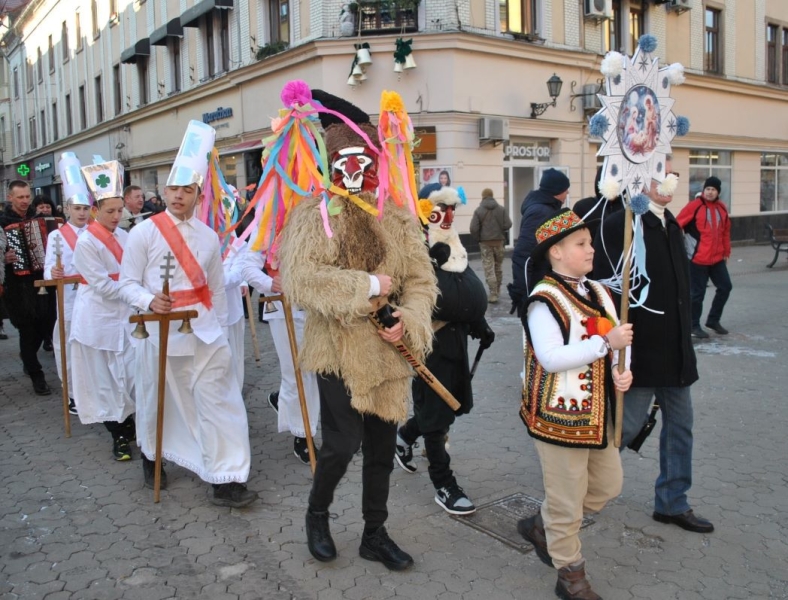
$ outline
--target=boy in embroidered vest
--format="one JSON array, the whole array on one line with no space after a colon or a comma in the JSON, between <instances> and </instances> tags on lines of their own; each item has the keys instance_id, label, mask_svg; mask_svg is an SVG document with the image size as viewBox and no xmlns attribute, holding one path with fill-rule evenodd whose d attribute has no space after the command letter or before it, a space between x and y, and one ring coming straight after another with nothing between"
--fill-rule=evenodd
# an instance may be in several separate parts
<instances>
[{"instance_id":1,"label":"boy in embroidered vest","mask_svg":"<svg viewBox=\"0 0 788 600\"><path fill-rule=\"evenodd\" d=\"M83 279L76 296L70 340L73 381L73 394L80 421L84 424L103 422L113 439L113 454L116 461L127 461L131 459L130 441L135 438L134 422L131 416L134 412L134 354L130 336L132 329L128 321L131 311L120 298L118 278L127 233L118 227L123 207L122 194L123 168L116 160L87 166L82 170L95 199L98 210L96 218L77 242L72 265Z\"/></svg>"},{"instance_id":2,"label":"boy in embroidered vest","mask_svg":"<svg viewBox=\"0 0 788 600\"><path fill-rule=\"evenodd\" d=\"M587 225L566 208L551 217L536 230L537 245L532 254L533 261L548 260L552 270L537 284L525 305L527 318L524 322L527 336L523 398L520 414L533 438L542 465L545 497L540 513L518 523L518 531L533 544L540 559L559 570L555 593L562 599L598 600L585 576L585 566L578 534L584 514L598 511L621 491L623 475L618 451L611 441L614 388L626 392L632 381L630 370L620 374L610 365L617 360L617 352L632 344L632 325L619 325L614 304L607 289L599 283L584 278L592 269L594 251Z\"/></svg>"},{"instance_id":3,"label":"boy in embroidered vest","mask_svg":"<svg viewBox=\"0 0 788 600\"><path fill-rule=\"evenodd\" d=\"M258 495L246 488L250 467L250 448L246 409L231 364L232 357L227 338L227 301L218 235L195 217L195 207L202 197L201 189L208 168L207 159L214 144L215 130L200 122L191 120L166 185L165 194L167 210L132 228L121 271L121 295L127 303L139 310L165 314L175 310L198 310L199 316L191 322L194 333L186 334L171 329L167 357L164 420L163 457L193 472L213 486L212 504L237 508L250 505ZM138 439L142 452L145 485L152 488L154 473L158 367L158 327L150 327L150 337L137 344L137 405ZM176 266L169 280L169 296L162 293L162 267L168 254L174 255Z\"/></svg>"},{"instance_id":4,"label":"boy in embroidered vest","mask_svg":"<svg viewBox=\"0 0 788 600\"><path fill-rule=\"evenodd\" d=\"M81 173L81 164L73 152L64 152L58 164L59 173L63 184L63 195L65 199L65 208L68 219L67 223L49 234L45 258L44 279L59 279L76 275L77 273L72 263L77 240L86 230L90 214L91 202L87 187ZM64 300L65 340L69 339L73 309L77 286L63 286ZM62 383L62 369L60 349L59 321L56 321L53 333L53 342L57 371ZM71 345L67 343L67 368L68 380L72 386L69 407L70 414L77 414L73 396L73 381L71 359ZM60 251L60 268L57 267L57 251Z\"/></svg>"}]
</instances>

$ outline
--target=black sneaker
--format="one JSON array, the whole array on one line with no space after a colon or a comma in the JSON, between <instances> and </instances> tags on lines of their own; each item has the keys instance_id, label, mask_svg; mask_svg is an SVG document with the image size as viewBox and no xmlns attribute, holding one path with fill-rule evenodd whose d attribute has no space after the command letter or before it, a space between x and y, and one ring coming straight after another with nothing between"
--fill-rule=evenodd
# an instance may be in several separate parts
<instances>
[{"instance_id":1,"label":"black sneaker","mask_svg":"<svg viewBox=\"0 0 788 600\"><path fill-rule=\"evenodd\" d=\"M132 459L131 450L128 440L124 436L119 436L113 440L113 455L116 461L128 461Z\"/></svg>"},{"instance_id":2,"label":"black sneaker","mask_svg":"<svg viewBox=\"0 0 788 600\"><path fill-rule=\"evenodd\" d=\"M144 478L144 486L150 489L154 489L155 477L155 461L150 461L143 453L142 458L142 462ZM163 490L167 488L167 476L162 464L160 485L160 489Z\"/></svg>"},{"instance_id":3,"label":"black sneaker","mask_svg":"<svg viewBox=\"0 0 788 600\"><path fill-rule=\"evenodd\" d=\"M279 412L278 405L278 401L279 391L269 393L268 398L268 403L270 407L278 413Z\"/></svg>"},{"instance_id":4,"label":"black sneaker","mask_svg":"<svg viewBox=\"0 0 788 600\"><path fill-rule=\"evenodd\" d=\"M211 503L218 506L222 506L234 508L240 508L248 506L258 498L258 493L247 489L246 485L238 482L232 482L230 483L213 485L213 496L211 499Z\"/></svg>"},{"instance_id":5,"label":"black sneaker","mask_svg":"<svg viewBox=\"0 0 788 600\"><path fill-rule=\"evenodd\" d=\"M413 558L401 549L389 536L384 526L381 526L371 534L363 533L362 540L359 550L359 555L364 559L381 562L388 568L395 571L401 571L413 566Z\"/></svg>"},{"instance_id":6,"label":"black sneaker","mask_svg":"<svg viewBox=\"0 0 788 600\"><path fill-rule=\"evenodd\" d=\"M306 438L296 437L294 439L294 454L302 463L306 464L310 464L310 459L309 455L307 442Z\"/></svg>"},{"instance_id":7,"label":"black sneaker","mask_svg":"<svg viewBox=\"0 0 788 600\"><path fill-rule=\"evenodd\" d=\"M691 332L691 337L698 339L707 339L711 336L699 326L693 328Z\"/></svg>"},{"instance_id":8,"label":"black sneaker","mask_svg":"<svg viewBox=\"0 0 788 600\"><path fill-rule=\"evenodd\" d=\"M418 469L413 463L413 447L419 444L409 444L403 440L398 431L396 442L395 451L395 458L400 467L408 473L413 473Z\"/></svg>"},{"instance_id":9,"label":"black sneaker","mask_svg":"<svg viewBox=\"0 0 788 600\"><path fill-rule=\"evenodd\" d=\"M51 390L47 383L42 371L34 375L31 375L31 379L33 384L34 392L40 396L44 396L51 395Z\"/></svg>"},{"instance_id":10,"label":"black sneaker","mask_svg":"<svg viewBox=\"0 0 788 600\"><path fill-rule=\"evenodd\" d=\"M461 488L456 482L448 486L436 489L435 502L450 514L459 515L468 515L475 512L476 508Z\"/></svg>"},{"instance_id":11,"label":"black sneaker","mask_svg":"<svg viewBox=\"0 0 788 600\"><path fill-rule=\"evenodd\" d=\"M73 398L69 398L68 412L72 415L78 415L78 412Z\"/></svg>"},{"instance_id":12,"label":"black sneaker","mask_svg":"<svg viewBox=\"0 0 788 600\"><path fill-rule=\"evenodd\" d=\"M718 322L714 323L707 322L705 325L707 328L711 329L720 335L726 335L730 332L725 328Z\"/></svg>"}]
</instances>

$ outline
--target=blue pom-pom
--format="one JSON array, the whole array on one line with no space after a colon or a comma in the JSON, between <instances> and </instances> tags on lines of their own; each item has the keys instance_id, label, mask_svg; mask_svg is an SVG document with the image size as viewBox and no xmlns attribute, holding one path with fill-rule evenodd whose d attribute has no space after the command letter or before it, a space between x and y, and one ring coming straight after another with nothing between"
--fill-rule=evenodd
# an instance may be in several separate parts
<instances>
[{"instance_id":1,"label":"blue pom-pom","mask_svg":"<svg viewBox=\"0 0 788 600\"><path fill-rule=\"evenodd\" d=\"M632 198L630 202L630 206L633 214L638 215L642 215L646 213L649 209L649 199L646 195L642 194L638 194Z\"/></svg>"},{"instance_id":2,"label":"blue pom-pom","mask_svg":"<svg viewBox=\"0 0 788 600\"><path fill-rule=\"evenodd\" d=\"M676 122L676 135L680 136L684 136L688 134L690 130L690 124L689 119L683 116L678 116Z\"/></svg>"},{"instance_id":3,"label":"blue pom-pom","mask_svg":"<svg viewBox=\"0 0 788 600\"><path fill-rule=\"evenodd\" d=\"M651 53L655 51L658 43L656 37L650 34L643 34L639 39L638 43L641 50L646 53Z\"/></svg>"},{"instance_id":4,"label":"blue pom-pom","mask_svg":"<svg viewBox=\"0 0 788 600\"><path fill-rule=\"evenodd\" d=\"M467 197L463 187L461 186L460 185L457 189L458 197L459 195L462 204L465 205L467 204Z\"/></svg>"},{"instance_id":5,"label":"blue pom-pom","mask_svg":"<svg viewBox=\"0 0 788 600\"><path fill-rule=\"evenodd\" d=\"M610 122L606 116L601 113L596 113L591 119L589 123L589 135L592 137L602 137L608 130L610 126Z\"/></svg>"}]
</instances>

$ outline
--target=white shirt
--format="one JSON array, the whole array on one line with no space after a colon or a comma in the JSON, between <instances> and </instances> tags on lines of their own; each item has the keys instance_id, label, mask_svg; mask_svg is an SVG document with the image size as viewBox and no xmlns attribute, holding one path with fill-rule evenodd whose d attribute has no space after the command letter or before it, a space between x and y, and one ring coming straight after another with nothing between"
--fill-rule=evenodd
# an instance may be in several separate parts
<instances>
[{"instance_id":1,"label":"white shirt","mask_svg":"<svg viewBox=\"0 0 788 600\"><path fill-rule=\"evenodd\" d=\"M119 293L119 283L111 279L109 275L119 273L120 265L104 243L98 240L90 231L86 231L78 240L74 254L73 265L88 284L80 284L75 299L70 339L95 349L119 352L123 351L126 336L130 334L133 326L127 321L132 311L122 300ZM127 242L128 234L119 228L114 231L113 236L123 248Z\"/></svg>"},{"instance_id":2,"label":"white shirt","mask_svg":"<svg viewBox=\"0 0 788 600\"><path fill-rule=\"evenodd\" d=\"M228 325L227 302L218 236L214 231L194 217L181 221L167 210L164 214L174 222L192 254L202 269L211 294L212 309L208 309L201 303L177 307L173 311L196 310L200 315L190 322L195 334L182 334L177 331L178 324L170 328L168 355L175 356L193 355L196 349L196 339L209 345L224 334L222 328ZM148 312L155 293L161 291L163 282L161 266L165 264L164 256L172 251L152 219L148 219L131 229L121 266L120 289L121 298L130 305L143 312ZM171 292L193 289L193 285L176 258L168 286ZM158 345L158 326L148 327L151 342Z\"/></svg>"},{"instance_id":3,"label":"white shirt","mask_svg":"<svg viewBox=\"0 0 788 600\"><path fill-rule=\"evenodd\" d=\"M233 237L223 262L224 280L225 291L227 296L228 314L227 320L228 326L236 323L243 318L243 305L244 299L241 292L241 286L245 284L242 265L243 258L247 253L247 246L245 242L239 242Z\"/></svg>"},{"instance_id":4,"label":"white shirt","mask_svg":"<svg viewBox=\"0 0 788 600\"><path fill-rule=\"evenodd\" d=\"M61 265L67 278L78 274L73 265L74 252L64 237L59 229L51 232L48 236L44 270L44 279L48 280L52 279L52 269L56 267L57 262L56 247L56 239L60 238L61 254ZM64 293L64 298L65 320L70 322L72 314L76 293L73 285L67 285L63 287ZM78 238L87 230L87 224L79 229L68 222L61 227L70 227L76 234Z\"/></svg>"},{"instance_id":5,"label":"white shirt","mask_svg":"<svg viewBox=\"0 0 788 600\"><path fill-rule=\"evenodd\" d=\"M244 255L242 259L242 273L244 278L248 284L259 291L261 296L267 296L276 295L282 292L273 292L272 288L274 279L262 271L265 264L265 257L263 252L248 250ZM284 313L281 301L274 301L276 310L271 312L265 312L265 317L267 320L274 319L284 319ZM305 318L305 314L303 310L295 306L291 306L294 318Z\"/></svg>"}]
</instances>

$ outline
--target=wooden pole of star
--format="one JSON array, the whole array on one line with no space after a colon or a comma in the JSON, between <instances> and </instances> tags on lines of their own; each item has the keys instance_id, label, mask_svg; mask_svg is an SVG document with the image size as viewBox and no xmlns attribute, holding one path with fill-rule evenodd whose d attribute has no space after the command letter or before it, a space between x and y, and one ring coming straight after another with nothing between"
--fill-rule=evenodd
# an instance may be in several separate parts
<instances>
[{"instance_id":1,"label":"wooden pole of star","mask_svg":"<svg viewBox=\"0 0 788 600\"><path fill-rule=\"evenodd\" d=\"M164 408L166 381L166 367L169 327L171 320L185 320L197 318L198 314L196 310L187 310L160 314L155 313L131 316L129 322L134 323L157 321L159 325L158 389L157 402L156 445L154 487L154 502L158 503L160 499L163 435ZM161 277L163 281L162 288L162 294L169 297L169 282L171 274L175 267L173 254L168 252L165 258L165 263L160 266L162 272Z\"/></svg>"},{"instance_id":2,"label":"wooden pole of star","mask_svg":"<svg viewBox=\"0 0 788 600\"><path fill-rule=\"evenodd\" d=\"M56 287L58 323L58 331L60 343L62 394L65 436L71 438L71 429L69 407L69 386L67 366L67 345L65 325L64 285L78 284L82 278L77 276L56 279L35 281L34 286L39 288L50 287ZM59 236L54 238L56 261L56 269L62 269L62 240Z\"/></svg>"},{"instance_id":3,"label":"wooden pole of star","mask_svg":"<svg viewBox=\"0 0 788 600\"><path fill-rule=\"evenodd\" d=\"M621 325L628 322L630 279L631 258L632 254L631 249L633 230L633 215L630 203L627 201L625 210L624 251L624 263L622 273L622 287L620 313L619 317ZM624 414L624 392L616 390L614 437L614 447L621 448ZM623 373L626 369L626 348L619 351L618 365L617 366L619 373Z\"/></svg>"},{"instance_id":4,"label":"wooden pole of star","mask_svg":"<svg viewBox=\"0 0 788 600\"><path fill-rule=\"evenodd\" d=\"M291 305L286 295L282 294L258 298L260 302L266 302L281 301L284 312L284 316L286 325L297 388L307 444L311 470L314 476L316 465L316 458L309 417L305 396L303 381L298 359L297 340Z\"/></svg>"}]
</instances>

